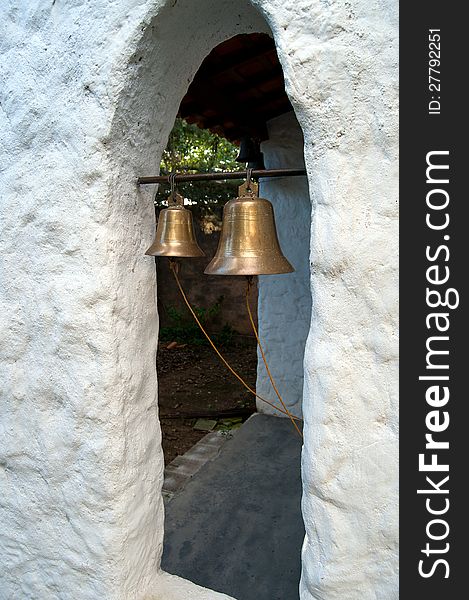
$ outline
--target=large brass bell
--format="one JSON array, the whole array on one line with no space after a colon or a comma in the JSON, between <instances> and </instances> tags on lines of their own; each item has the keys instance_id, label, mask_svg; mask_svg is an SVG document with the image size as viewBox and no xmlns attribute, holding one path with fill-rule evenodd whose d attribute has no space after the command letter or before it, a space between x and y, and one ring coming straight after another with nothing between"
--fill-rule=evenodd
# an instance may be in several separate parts
<instances>
[{"instance_id":1,"label":"large brass bell","mask_svg":"<svg viewBox=\"0 0 469 600\"><path fill-rule=\"evenodd\" d=\"M273 208L272 204L267 200L257 196L258 186L249 180L240 187L237 198L230 201L224 206L222 228L218 247L214 257L205 270L205 274L222 275L259 275L289 273L295 270L282 253L277 236Z\"/></svg>"},{"instance_id":2,"label":"large brass bell","mask_svg":"<svg viewBox=\"0 0 469 600\"><path fill-rule=\"evenodd\" d=\"M199 257L205 255L203 251L198 244L195 235L192 215L191 211L184 208L184 199L177 193L173 191L168 200L169 207L161 211L159 217L154 241L150 248L146 251L146 255L156 256L179 257Z\"/></svg>"}]
</instances>

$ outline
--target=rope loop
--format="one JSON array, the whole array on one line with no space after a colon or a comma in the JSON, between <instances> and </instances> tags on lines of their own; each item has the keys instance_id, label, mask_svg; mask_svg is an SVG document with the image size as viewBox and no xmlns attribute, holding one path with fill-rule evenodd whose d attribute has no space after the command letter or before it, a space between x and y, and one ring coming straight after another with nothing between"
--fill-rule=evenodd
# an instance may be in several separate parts
<instances>
[{"instance_id":1,"label":"rope loop","mask_svg":"<svg viewBox=\"0 0 469 600\"><path fill-rule=\"evenodd\" d=\"M250 306L249 298L253 280L252 276L247 276L246 296L246 305L252 329L255 335L258 346L271 384L284 410L283 412L288 415L298 434L303 438L303 434L295 422L295 418L291 413L287 407L279 391L271 373L258 333L253 317Z\"/></svg>"},{"instance_id":2,"label":"rope loop","mask_svg":"<svg viewBox=\"0 0 469 600\"><path fill-rule=\"evenodd\" d=\"M182 297L191 314L204 335L215 352L226 367L250 393L279 412L288 416L291 420L300 436L302 437L302 433L294 421L302 421L302 419L290 413L282 401L285 411L261 396L246 383L246 382L231 366L218 349L201 323L192 307L183 289L178 275L179 267L179 263L173 259L170 259L170 267ZM255 333L257 331L254 326Z\"/></svg>"}]
</instances>

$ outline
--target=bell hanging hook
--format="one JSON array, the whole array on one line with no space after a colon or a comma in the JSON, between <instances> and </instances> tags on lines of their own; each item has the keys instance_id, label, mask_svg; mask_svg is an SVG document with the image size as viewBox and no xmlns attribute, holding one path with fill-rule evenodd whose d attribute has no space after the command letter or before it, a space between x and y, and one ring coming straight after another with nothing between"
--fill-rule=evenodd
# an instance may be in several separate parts
<instances>
[{"instance_id":1,"label":"bell hanging hook","mask_svg":"<svg viewBox=\"0 0 469 600\"><path fill-rule=\"evenodd\" d=\"M251 181L253 169L248 167L247 169L246 188L249 191L251 191Z\"/></svg>"},{"instance_id":2,"label":"bell hanging hook","mask_svg":"<svg viewBox=\"0 0 469 600\"><path fill-rule=\"evenodd\" d=\"M178 200L176 190L176 172L172 172L168 177L168 182L170 186L170 194L171 204L177 204Z\"/></svg>"}]
</instances>

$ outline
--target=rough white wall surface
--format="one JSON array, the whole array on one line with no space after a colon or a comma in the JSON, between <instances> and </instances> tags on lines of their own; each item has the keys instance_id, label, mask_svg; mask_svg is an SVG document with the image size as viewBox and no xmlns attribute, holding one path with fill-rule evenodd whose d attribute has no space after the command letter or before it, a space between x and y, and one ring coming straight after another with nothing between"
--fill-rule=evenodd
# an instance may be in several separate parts
<instances>
[{"instance_id":1,"label":"rough white wall surface","mask_svg":"<svg viewBox=\"0 0 469 600\"><path fill-rule=\"evenodd\" d=\"M396 342L397 252L397 118L397 8L395 0L251 0L258 12L245 0L84 0L1 2L0 188L2 192L0 255L2 263L0 353L1 366L0 509L1 599L128 600L148 598L207 599L224 597L159 572L163 530L163 507L160 494L163 464L157 415L155 359L157 328L154 264L143 252L153 237L154 217L150 191L136 189L136 175L154 173L183 94L205 55L219 42L237 33L266 30L268 24L276 40L289 94L303 131L313 214L311 229L312 320L305 352L303 506L306 527L300 595L303 600L392 600L397 598L397 346Z\"/></svg>"},{"instance_id":2,"label":"rough white wall surface","mask_svg":"<svg viewBox=\"0 0 469 600\"><path fill-rule=\"evenodd\" d=\"M295 269L295 273L272 276L259 276L258 312L259 332L269 366L284 401L293 414L302 417L303 385L303 369L304 350L311 319L310 255L311 205L306 177L263 179L260 186L260 195L270 200L274 207L278 236L282 250ZM262 144L266 168L304 168L302 132L294 113L290 112L268 122L269 140ZM277 406L281 406L268 377L262 358L259 352L256 392ZM258 410L269 414L280 415L274 408L257 399Z\"/></svg>"}]
</instances>

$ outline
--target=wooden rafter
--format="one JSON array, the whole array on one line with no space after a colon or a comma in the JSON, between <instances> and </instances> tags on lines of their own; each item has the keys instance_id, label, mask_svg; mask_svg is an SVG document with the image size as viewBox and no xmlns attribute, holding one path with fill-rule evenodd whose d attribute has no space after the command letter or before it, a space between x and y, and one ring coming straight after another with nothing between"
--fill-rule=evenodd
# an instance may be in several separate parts
<instances>
[{"instance_id":1,"label":"wooden rafter","mask_svg":"<svg viewBox=\"0 0 469 600\"><path fill-rule=\"evenodd\" d=\"M189 122L217 133L233 141L238 141L245 135L262 140L267 138L266 122L271 119L293 109L285 92L283 74L276 52L273 40L265 34L238 35L217 46L205 59L189 88L181 104L179 114Z\"/></svg>"}]
</instances>

